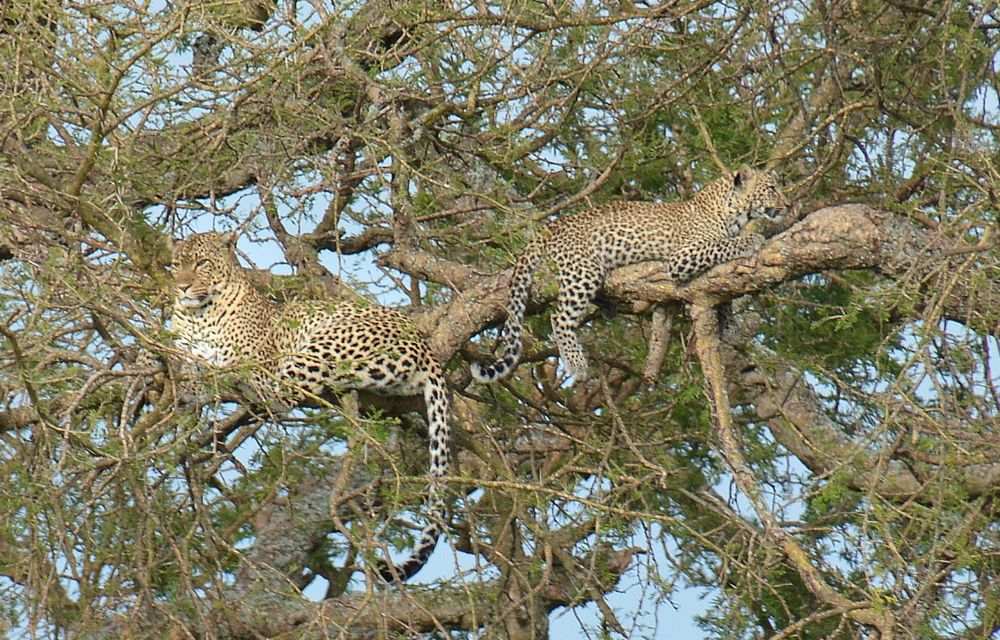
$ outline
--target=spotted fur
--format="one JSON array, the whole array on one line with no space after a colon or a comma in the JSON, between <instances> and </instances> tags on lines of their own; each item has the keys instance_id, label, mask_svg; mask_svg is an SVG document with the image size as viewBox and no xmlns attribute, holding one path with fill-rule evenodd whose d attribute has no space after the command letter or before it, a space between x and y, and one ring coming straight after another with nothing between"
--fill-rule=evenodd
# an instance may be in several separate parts
<instances>
[{"instance_id":1,"label":"spotted fur","mask_svg":"<svg viewBox=\"0 0 1000 640\"><path fill-rule=\"evenodd\" d=\"M390 395L423 395L426 403L429 432L430 469L429 520L411 557L393 568L384 563L379 572L388 581L409 578L426 563L440 535L445 514L440 477L447 475L450 465L449 400L443 370L406 316L376 304L361 305L352 301L306 301L275 304L255 288L234 256L235 234L202 233L179 242L173 250L176 285L173 324L178 346L189 354L218 367L247 366L249 385L259 399L284 411L328 390L363 389Z\"/></svg>"},{"instance_id":2,"label":"spotted fur","mask_svg":"<svg viewBox=\"0 0 1000 640\"><path fill-rule=\"evenodd\" d=\"M765 240L758 234L739 235L750 219L763 216L772 217L788 206L774 175L754 170L744 165L736 173L723 176L703 188L693 199L681 202L659 203L624 202L606 205L561 218L549 224L528 246L515 264L511 278L508 316L502 331L504 347L501 356L489 366L472 363L472 376L482 382L491 382L508 375L520 359L523 345L522 324L533 275L546 254L557 266L559 291L556 310L551 319L552 332L567 370L577 381L587 378L588 362L576 334L589 305L612 269L645 261L664 261L668 277L675 280L689 279L715 265L751 255Z\"/></svg>"}]
</instances>

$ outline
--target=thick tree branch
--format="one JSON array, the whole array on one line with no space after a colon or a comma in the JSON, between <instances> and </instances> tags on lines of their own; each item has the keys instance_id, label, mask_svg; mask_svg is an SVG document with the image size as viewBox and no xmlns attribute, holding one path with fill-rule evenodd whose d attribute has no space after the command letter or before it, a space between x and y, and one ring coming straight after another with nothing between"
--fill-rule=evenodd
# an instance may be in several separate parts
<instances>
[{"instance_id":1,"label":"thick tree branch","mask_svg":"<svg viewBox=\"0 0 1000 640\"><path fill-rule=\"evenodd\" d=\"M428 633L458 630L474 631L496 622L483 616L483 603L496 603L508 586L502 579L456 586L440 585L428 590L410 588L402 592L393 591L350 593L318 603L306 600L290 584L266 569L256 572L256 578L263 581L246 588L225 589L219 596L208 601L202 615L183 622L175 616L166 619L158 609L146 608L134 615L127 626L114 624L101 637L124 637L118 633L151 633L155 629L183 627L187 632L204 633L210 629L212 637L222 640L249 637L294 637L303 639L339 637L366 638L380 637L380 633ZM547 573L547 580L535 588L546 610L583 604L577 579L568 572L556 571ZM600 561L604 573L598 587L605 592L613 589L639 549L606 552Z\"/></svg>"}]
</instances>

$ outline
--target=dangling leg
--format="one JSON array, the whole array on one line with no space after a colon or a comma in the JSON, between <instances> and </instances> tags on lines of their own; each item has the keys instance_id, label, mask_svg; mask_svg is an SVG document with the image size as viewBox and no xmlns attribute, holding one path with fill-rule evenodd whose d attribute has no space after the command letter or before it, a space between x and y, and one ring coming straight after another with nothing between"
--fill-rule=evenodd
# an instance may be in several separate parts
<instances>
[{"instance_id":1,"label":"dangling leg","mask_svg":"<svg viewBox=\"0 0 1000 640\"><path fill-rule=\"evenodd\" d=\"M603 270L591 261L579 258L561 266L559 274L559 292L556 312L551 316L552 332L567 372L578 382L587 378L588 364L586 355L576 333L591 301L595 298L604 276Z\"/></svg>"}]
</instances>

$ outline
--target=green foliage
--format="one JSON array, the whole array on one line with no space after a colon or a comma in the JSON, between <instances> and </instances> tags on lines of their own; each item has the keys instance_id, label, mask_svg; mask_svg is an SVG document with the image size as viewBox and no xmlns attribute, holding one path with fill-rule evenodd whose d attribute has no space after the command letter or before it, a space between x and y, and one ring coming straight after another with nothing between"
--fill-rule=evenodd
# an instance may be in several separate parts
<instances>
[{"instance_id":1,"label":"green foliage","mask_svg":"<svg viewBox=\"0 0 1000 640\"><path fill-rule=\"evenodd\" d=\"M899 364L887 355L899 341L898 328L889 320L887 300L872 298L870 288L877 286L877 281L869 272L842 272L832 279L814 276L796 283L779 294L766 298L762 311L772 317L773 321L762 325L764 344L786 357L813 368L831 371L847 376L857 372L866 365L872 365L887 376L899 375Z\"/></svg>"}]
</instances>

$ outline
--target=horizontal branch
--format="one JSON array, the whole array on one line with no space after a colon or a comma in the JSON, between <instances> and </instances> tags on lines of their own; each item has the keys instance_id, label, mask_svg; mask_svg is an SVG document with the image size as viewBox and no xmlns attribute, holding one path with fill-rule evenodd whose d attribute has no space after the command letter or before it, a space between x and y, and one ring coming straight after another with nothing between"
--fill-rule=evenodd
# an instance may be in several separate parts
<instances>
[{"instance_id":1,"label":"horizontal branch","mask_svg":"<svg viewBox=\"0 0 1000 640\"><path fill-rule=\"evenodd\" d=\"M614 270L605 286L605 294L618 299L657 302L703 298L721 302L757 292L805 275L829 270L868 269L889 277L922 280L922 276L948 265L939 236L921 229L910 221L895 214L859 204L830 206L813 212L784 232L768 240L755 256L721 265L688 283L675 284L662 276L662 268L656 262L644 263ZM1000 326L981 316L983 311L1000 306L1000 274L975 287L971 280L978 270L968 269L949 286L942 306L946 316L970 324L978 330L996 335L1000 332Z\"/></svg>"}]
</instances>

